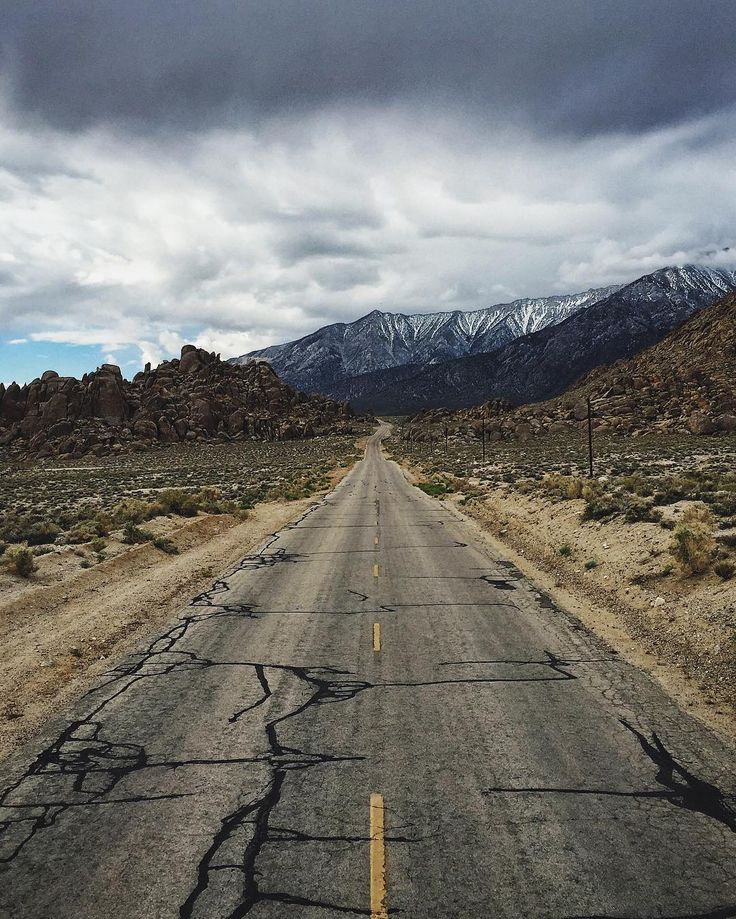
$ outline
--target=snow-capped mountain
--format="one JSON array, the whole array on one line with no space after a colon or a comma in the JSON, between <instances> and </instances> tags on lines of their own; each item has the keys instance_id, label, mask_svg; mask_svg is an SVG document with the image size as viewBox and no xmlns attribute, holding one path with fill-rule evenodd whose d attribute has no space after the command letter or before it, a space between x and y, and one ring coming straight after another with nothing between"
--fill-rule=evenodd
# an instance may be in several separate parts
<instances>
[{"instance_id":1,"label":"snow-capped mountain","mask_svg":"<svg viewBox=\"0 0 736 919\"><path fill-rule=\"evenodd\" d=\"M411 364L424 366L472 354L490 352L518 338L557 323L616 291L619 287L607 287L576 294L519 300L473 311L458 311L407 315L376 310L354 322L332 324L298 340L265 348L231 360L240 365L254 359L265 359L272 365L282 379L300 389L332 395L347 379L363 374Z\"/></svg>"},{"instance_id":2,"label":"snow-capped mountain","mask_svg":"<svg viewBox=\"0 0 736 919\"><path fill-rule=\"evenodd\" d=\"M736 289L736 272L689 265L665 268L640 278L555 325L522 337L490 353L473 354L427 367L398 368L353 379L333 393L336 397L349 398L357 409L371 408L382 413L402 413L437 407L467 407L494 398L505 398L516 404L540 401L560 394L593 368L627 358L656 343L686 319Z\"/></svg>"}]
</instances>

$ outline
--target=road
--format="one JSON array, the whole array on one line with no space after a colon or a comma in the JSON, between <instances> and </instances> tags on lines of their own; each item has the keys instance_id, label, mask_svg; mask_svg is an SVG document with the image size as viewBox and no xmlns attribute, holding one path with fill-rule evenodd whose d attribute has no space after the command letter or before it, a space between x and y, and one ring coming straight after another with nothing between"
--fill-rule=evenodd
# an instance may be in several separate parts
<instances>
[{"instance_id":1,"label":"road","mask_svg":"<svg viewBox=\"0 0 736 919\"><path fill-rule=\"evenodd\" d=\"M14 757L4 769L0 802L0 916L89 919L176 917L338 917L532 917L538 919L736 916L736 773L732 749L679 709L649 678L626 663L477 539L471 526L411 485L381 451L384 427L369 441L365 457L327 498L218 580L146 648L122 662L29 752Z\"/></svg>"}]
</instances>

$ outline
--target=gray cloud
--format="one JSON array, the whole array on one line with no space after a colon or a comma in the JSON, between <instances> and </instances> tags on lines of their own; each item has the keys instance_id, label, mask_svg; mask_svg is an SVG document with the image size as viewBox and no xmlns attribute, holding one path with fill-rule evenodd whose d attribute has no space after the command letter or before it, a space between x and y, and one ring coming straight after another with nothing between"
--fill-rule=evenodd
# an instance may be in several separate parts
<instances>
[{"instance_id":1,"label":"gray cloud","mask_svg":"<svg viewBox=\"0 0 736 919\"><path fill-rule=\"evenodd\" d=\"M621 129L639 130L710 112L730 104L736 92L736 59L732 53L736 8L731 0L594 0L456 0L277 0L157 0L95 0L28 0L4 6L2 60L13 87L15 105L60 127L76 129L100 122L127 123L146 130L236 123L270 116L285 117L327 105L408 103L416 107L452 107L492 122L510 118L580 134Z\"/></svg>"},{"instance_id":2,"label":"gray cloud","mask_svg":"<svg viewBox=\"0 0 736 919\"><path fill-rule=\"evenodd\" d=\"M735 265L733 215L736 209L732 164L736 135L736 63L730 49L736 10L731 0L698 4L676 0L546 0L430 2L426 0L225 0L175 2L25 0L4 11L0 84L0 199L4 209L0 248L0 328L14 339L129 349L154 362L191 339L228 356L301 335L331 321L348 321L377 308L410 312L479 307L512 299L625 281L666 264L694 261Z\"/></svg>"}]
</instances>

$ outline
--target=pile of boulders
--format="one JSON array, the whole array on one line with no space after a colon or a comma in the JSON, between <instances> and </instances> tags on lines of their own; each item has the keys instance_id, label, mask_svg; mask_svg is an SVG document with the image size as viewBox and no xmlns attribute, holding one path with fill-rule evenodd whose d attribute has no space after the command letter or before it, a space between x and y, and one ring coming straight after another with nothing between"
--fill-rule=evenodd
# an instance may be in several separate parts
<instances>
[{"instance_id":1,"label":"pile of boulders","mask_svg":"<svg viewBox=\"0 0 736 919\"><path fill-rule=\"evenodd\" d=\"M267 439L292 439L351 429L352 413L348 404L297 391L281 381L269 364L260 360L241 366L223 362L219 355L188 345L182 349L180 358L164 362L154 369L149 365L131 381L125 380L118 366L107 364L79 379L48 371L28 385L0 385L0 446L14 453L73 458L88 454L102 456L130 449L141 450L157 444L208 440Z\"/></svg>"}]
</instances>

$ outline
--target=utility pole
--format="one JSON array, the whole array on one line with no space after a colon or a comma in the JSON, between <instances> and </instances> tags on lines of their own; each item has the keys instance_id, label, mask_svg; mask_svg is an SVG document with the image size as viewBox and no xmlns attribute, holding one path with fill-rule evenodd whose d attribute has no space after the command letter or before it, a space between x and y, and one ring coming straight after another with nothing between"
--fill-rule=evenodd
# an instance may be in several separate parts
<instances>
[{"instance_id":1,"label":"utility pole","mask_svg":"<svg viewBox=\"0 0 736 919\"><path fill-rule=\"evenodd\" d=\"M587 417L588 439L588 448L589 470L590 478L593 478L594 470L593 447L593 436L592 413L592 408L591 397L588 395L587 402L588 415Z\"/></svg>"}]
</instances>

